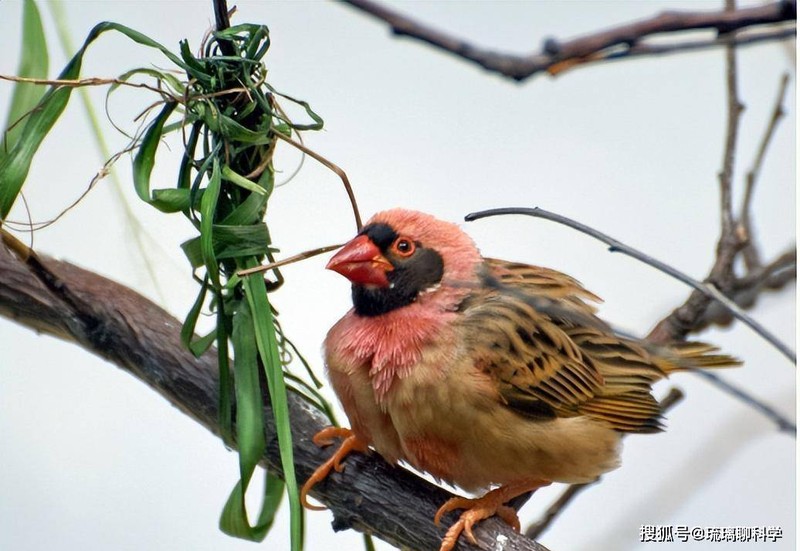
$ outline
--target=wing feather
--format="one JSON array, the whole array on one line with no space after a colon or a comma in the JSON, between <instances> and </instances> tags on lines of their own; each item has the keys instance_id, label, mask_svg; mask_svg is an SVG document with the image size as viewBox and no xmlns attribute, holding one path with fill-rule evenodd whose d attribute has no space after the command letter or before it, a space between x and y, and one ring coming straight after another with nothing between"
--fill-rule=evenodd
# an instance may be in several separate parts
<instances>
[{"instance_id":1,"label":"wing feather","mask_svg":"<svg viewBox=\"0 0 800 551\"><path fill-rule=\"evenodd\" d=\"M485 285L471 294L462 307L462 323L470 353L479 368L493 379L504 404L521 414L535 418L570 417L584 415L606 422L617 430L629 432L650 432L660 430L660 408L650 392L651 383L665 376L665 370L658 364L660 359L639 342L616 335L611 328L594 315L595 309L585 301L598 302L598 298L586 290L573 278L549 269L491 259L486 261Z\"/></svg>"}]
</instances>

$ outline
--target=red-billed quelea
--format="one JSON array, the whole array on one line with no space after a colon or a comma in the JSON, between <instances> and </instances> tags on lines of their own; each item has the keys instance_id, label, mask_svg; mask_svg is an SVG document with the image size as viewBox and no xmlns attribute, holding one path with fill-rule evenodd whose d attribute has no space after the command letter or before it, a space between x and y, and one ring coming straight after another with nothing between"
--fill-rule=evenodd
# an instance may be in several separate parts
<instances>
[{"instance_id":1,"label":"red-billed quelea","mask_svg":"<svg viewBox=\"0 0 800 551\"><path fill-rule=\"evenodd\" d=\"M661 430L659 405L651 394L651 385L675 371L734 365L738 362L703 343L687 343L659 346L618 334L597 316L589 302L600 300L569 276L550 269L482 257L474 243L458 226L419 212L396 209L376 214L359 233L332 258L326 266L351 280L353 308L329 330L324 348L331 383L349 419L352 429L325 428L314 440L321 446L343 436L341 448L311 476L301 491L305 506L307 493L351 452L373 448L390 463L403 461L442 480L472 491L494 488L479 499L454 498L443 504L433 520L454 509L466 510L444 537L440 551L451 550L463 530L473 541L472 524L495 514L519 530L516 511L505 505L511 498L554 482L585 483L618 466L621 434L626 432L647 433Z\"/></svg>"}]
</instances>

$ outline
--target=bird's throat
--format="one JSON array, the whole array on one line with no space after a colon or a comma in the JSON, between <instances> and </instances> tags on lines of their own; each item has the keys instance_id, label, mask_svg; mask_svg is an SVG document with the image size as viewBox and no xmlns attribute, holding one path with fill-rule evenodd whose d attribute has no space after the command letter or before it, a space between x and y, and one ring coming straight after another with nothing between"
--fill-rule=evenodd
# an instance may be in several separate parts
<instances>
[{"instance_id":1,"label":"bird's throat","mask_svg":"<svg viewBox=\"0 0 800 551\"><path fill-rule=\"evenodd\" d=\"M354 337L350 341L350 353L360 357L362 362L368 366L370 379L377 399L382 402L395 380L407 377L424 356L426 347L434 340L442 337L453 314L449 312L439 312L435 314L417 304L412 304L379 316L369 317L353 315L348 333Z\"/></svg>"}]
</instances>

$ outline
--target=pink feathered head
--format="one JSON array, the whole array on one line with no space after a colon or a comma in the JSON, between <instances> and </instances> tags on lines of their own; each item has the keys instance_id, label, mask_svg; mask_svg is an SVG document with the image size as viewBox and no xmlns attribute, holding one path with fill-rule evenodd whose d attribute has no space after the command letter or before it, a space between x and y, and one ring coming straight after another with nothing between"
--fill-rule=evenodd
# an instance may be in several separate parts
<instances>
[{"instance_id":1,"label":"pink feathered head","mask_svg":"<svg viewBox=\"0 0 800 551\"><path fill-rule=\"evenodd\" d=\"M440 220L426 213L398 208L376 213L366 224L382 223L388 224L399 234L410 238L428 248L434 249L442 257L444 264L442 283L454 285L475 283L476 277L476 270L482 261L480 253L472 239L455 224Z\"/></svg>"}]
</instances>

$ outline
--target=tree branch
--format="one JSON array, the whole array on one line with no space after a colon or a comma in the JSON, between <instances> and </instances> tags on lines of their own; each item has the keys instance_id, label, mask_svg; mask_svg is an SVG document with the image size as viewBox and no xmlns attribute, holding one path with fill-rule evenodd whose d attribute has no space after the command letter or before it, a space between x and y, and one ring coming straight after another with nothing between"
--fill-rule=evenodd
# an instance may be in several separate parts
<instances>
[{"instance_id":1,"label":"tree branch","mask_svg":"<svg viewBox=\"0 0 800 551\"><path fill-rule=\"evenodd\" d=\"M769 124L761 143L753 167L748 174L747 183L738 221L734 218L732 202L734 163L739 120L743 108L737 92L735 47L729 45L726 50L726 76L728 103L727 128L722 167L719 176L721 212L721 229L717 247L715 261L705 281L717 288L723 295L732 296L734 304L740 304L745 307L754 304L759 291L768 281L772 285L782 285L792 280L785 274L796 273L796 251L782 255L770 265L771 270L787 268L780 276L778 271L761 271L757 252L753 243L750 211L755 181L769 143L783 112L782 105L788 80L784 77ZM682 339L690 332L696 330L717 319L724 323L730 322L730 314L720 312L720 303L712 301L708 294L696 289L684 303L659 322L649 334L648 339L658 343ZM737 278L734 269L734 262L740 253L749 272L744 278ZM733 1L727 0L726 5L731 13L735 13ZM785 356L794 355L787 349L781 349ZM732 309L726 305L726 310L732 313Z\"/></svg>"},{"instance_id":2,"label":"tree branch","mask_svg":"<svg viewBox=\"0 0 800 551\"><path fill-rule=\"evenodd\" d=\"M757 410L777 425L779 431L784 432L796 438L797 428L796 424L790 420L770 405L754 397L737 386L727 381L717 374L709 371L695 371L694 374L707 380L719 389L728 394L736 397L750 407Z\"/></svg>"},{"instance_id":3,"label":"tree branch","mask_svg":"<svg viewBox=\"0 0 800 551\"><path fill-rule=\"evenodd\" d=\"M745 265L748 270L757 270L761 264L760 256L754 239L751 218L751 207L755 186L762 167L765 156L779 122L785 115L783 104L789 81L789 74L784 74L781 79L777 98L768 124L751 168L747 173L745 193L740 212L740 225L745 236L746 243L742 253Z\"/></svg>"},{"instance_id":4,"label":"tree branch","mask_svg":"<svg viewBox=\"0 0 800 551\"><path fill-rule=\"evenodd\" d=\"M215 354L210 352L198 359L183 348L180 338L181 323L155 304L128 288L68 263L33 253L4 231L0 250L0 314L24 326L74 343L108 360L147 384L186 414L218 436L218 379ZM376 455L356 454L348 458L344 473L333 473L325 482L318 484L312 494L333 511L335 530L350 528L373 534L398 547L422 551L438 548L446 528L456 515L449 515L440 529L431 521L439 506L452 494L421 479L405 469L392 467ZM325 423L324 417L296 395L289 394L290 412L295 446L294 453L299 480L304 481L331 451L316 448L310 439ZM496 541L505 540L504 549L510 551L548 551L542 546L518 534L496 517L481 523L474 529L480 544L477 548L461 537L456 550L463 551L496 549ZM264 464L278 474L282 473L272 412L267 408L264 413L268 443Z\"/></svg>"},{"instance_id":5,"label":"tree branch","mask_svg":"<svg viewBox=\"0 0 800 551\"><path fill-rule=\"evenodd\" d=\"M787 285L796 281L797 271L797 250L793 246L791 249L777 256L774 260L759 268L754 269L745 276L736 280L730 294L731 299L742 309L749 309L756 305L758 299L766 291L774 291L782 289ZM711 325L717 325L724 326L730 323L734 318L724 307L713 301L700 316L695 323L695 330L699 331Z\"/></svg>"},{"instance_id":6,"label":"tree branch","mask_svg":"<svg viewBox=\"0 0 800 551\"><path fill-rule=\"evenodd\" d=\"M728 34L738 30L761 27L796 21L796 0L784 0L767 5L731 11L668 11L648 19L633 22L563 42L550 38L545 40L541 52L524 55L501 53L474 45L462 39L415 20L371 0L340 0L341 2L388 24L395 35L413 38L478 65L486 70L520 81L545 71L553 76L573 66L645 55L658 55L725 45L743 45L768 40L785 39L796 35L796 27L772 29L756 34L737 36ZM642 42L648 37L658 34L669 34L702 29L716 31L716 36L709 40L670 44L649 44Z\"/></svg>"}]
</instances>

